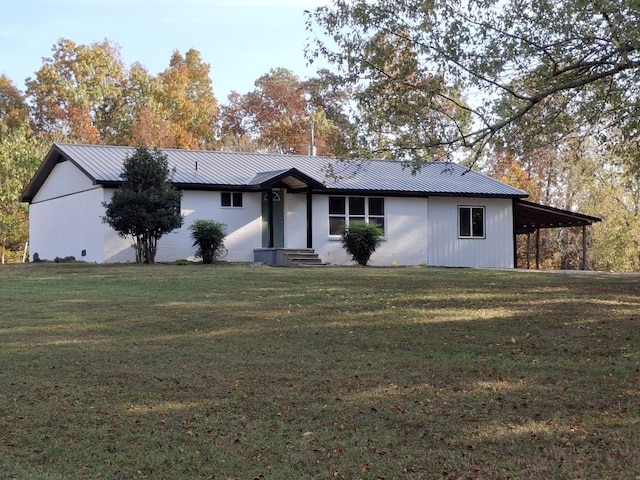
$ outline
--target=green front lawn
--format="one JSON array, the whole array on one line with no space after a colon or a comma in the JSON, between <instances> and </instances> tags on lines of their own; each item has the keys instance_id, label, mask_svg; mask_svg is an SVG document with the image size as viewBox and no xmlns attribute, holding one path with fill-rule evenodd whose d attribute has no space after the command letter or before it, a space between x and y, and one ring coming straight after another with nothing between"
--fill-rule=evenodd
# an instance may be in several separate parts
<instances>
[{"instance_id":1,"label":"green front lawn","mask_svg":"<svg viewBox=\"0 0 640 480\"><path fill-rule=\"evenodd\" d=\"M0 479L336 479L639 479L640 472L640 277L422 268L281 268L220 265L138 265L37 264L0 267Z\"/></svg>"}]
</instances>

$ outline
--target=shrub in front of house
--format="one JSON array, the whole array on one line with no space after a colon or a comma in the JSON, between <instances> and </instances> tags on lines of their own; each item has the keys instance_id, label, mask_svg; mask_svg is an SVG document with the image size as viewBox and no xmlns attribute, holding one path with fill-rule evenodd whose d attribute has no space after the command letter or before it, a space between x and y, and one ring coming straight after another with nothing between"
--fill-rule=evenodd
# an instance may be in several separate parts
<instances>
[{"instance_id":1,"label":"shrub in front of house","mask_svg":"<svg viewBox=\"0 0 640 480\"><path fill-rule=\"evenodd\" d=\"M202 258L203 263L208 264L212 263L217 257L221 255L224 249L224 239L226 235L226 225L222 223L209 220L200 220L194 221L190 227L191 237L194 241L193 246L196 247L196 256Z\"/></svg>"},{"instance_id":2,"label":"shrub in front of house","mask_svg":"<svg viewBox=\"0 0 640 480\"><path fill-rule=\"evenodd\" d=\"M345 231L342 236L341 242L346 251L357 264L366 266L371 256L384 239L382 230L377 225L364 223L353 223Z\"/></svg>"},{"instance_id":3,"label":"shrub in front of house","mask_svg":"<svg viewBox=\"0 0 640 480\"><path fill-rule=\"evenodd\" d=\"M150 150L145 147L138 147L133 154L125 159L120 177L124 180L122 184L113 194L110 201L101 203L106 208L103 222L108 224L123 238L132 237L136 255L136 263L155 264L158 241L166 234L182 226L183 218L180 209L182 192L174 187L171 180L172 172L168 165L168 157L158 149Z\"/></svg>"}]
</instances>

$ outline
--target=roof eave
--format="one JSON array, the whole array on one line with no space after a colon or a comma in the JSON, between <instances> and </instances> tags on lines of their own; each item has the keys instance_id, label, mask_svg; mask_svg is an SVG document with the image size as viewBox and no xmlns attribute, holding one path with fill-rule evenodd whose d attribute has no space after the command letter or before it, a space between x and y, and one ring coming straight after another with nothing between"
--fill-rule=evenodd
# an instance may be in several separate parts
<instances>
[{"instance_id":1,"label":"roof eave","mask_svg":"<svg viewBox=\"0 0 640 480\"><path fill-rule=\"evenodd\" d=\"M337 188L326 188L319 191L314 190L314 193L328 194L333 195L348 195L377 196L400 197L445 197L468 198L489 198L512 199L519 199L528 197L527 193L517 194L496 193L476 192L453 192L431 191L388 190L363 189L351 188Z\"/></svg>"},{"instance_id":2,"label":"roof eave","mask_svg":"<svg viewBox=\"0 0 640 480\"><path fill-rule=\"evenodd\" d=\"M99 184L100 182L90 174L84 168L71 158L63 151L59 147L57 143L53 143L44 160L28 184L24 188L20 198L20 202L31 203L57 164L66 161L72 162L74 166L91 180L93 184Z\"/></svg>"},{"instance_id":3,"label":"roof eave","mask_svg":"<svg viewBox=\"0 0 640 480\"><path fill-rule=\"evenodd\" d=\"M311 193L325 195L352 195L386 197L420 197L424 198L431 197L480 198L519 199L526 197L526 194L520 195L465 192L442 192L420 191L386 190L343 188L327 188L322 186L313 188ZM193 183L185 182L172 182L173 186L180 190L222 191L253 192L264 191L269 185L214 184ZM95 183L106 188L118 188L122 185L122 181L96 181ZM292 193L308 192L308 188L300 188L298 189L288 189Z\"/></svg>"},{"instance_id":4,"label":"roof eave","mask_svg":"<svg viewBox=\"0 0 640 480\"><path fill-rule=\"evenodd\" d=\"M22 191L20 202L31 203L42 186L56 165L65 159L64 155L54 143L47 153L44 160L29 182Z\"/></svg>"}]
</instances>

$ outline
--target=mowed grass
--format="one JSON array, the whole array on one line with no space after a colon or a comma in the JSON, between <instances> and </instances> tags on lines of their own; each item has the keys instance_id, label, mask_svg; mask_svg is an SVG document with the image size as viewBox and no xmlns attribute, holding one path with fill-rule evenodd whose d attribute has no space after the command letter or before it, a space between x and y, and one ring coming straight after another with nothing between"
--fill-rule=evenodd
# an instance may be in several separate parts
<instances>
[{"instance_id":1,"label":"mowed grass","mask_svg":"<svg viewBox=\"0 0 640 480\"><path fill-rule=\"evenodd\" d=\"M640 479L640 277L422 268L330 268L304 269L219 265L122 265L50 264L0 267L0 479L633 479Z\"/></svg>"}]
</instances>

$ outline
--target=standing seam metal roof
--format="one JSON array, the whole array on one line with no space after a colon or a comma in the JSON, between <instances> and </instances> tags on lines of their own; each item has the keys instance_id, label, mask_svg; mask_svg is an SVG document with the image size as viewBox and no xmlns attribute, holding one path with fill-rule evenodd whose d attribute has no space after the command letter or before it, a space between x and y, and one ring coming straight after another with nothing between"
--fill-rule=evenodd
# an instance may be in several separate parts
<instances>
[{"instance_id":1,"label":"standing seam metal roof","mask_svg":"<svg viewBox=\"0 0 640 480\"><path fill-rule=\"evenodd\" d=\"M172 181L178 185L213 187L217 185L247 187L258 174L294 168L323 184L328 189L343 190L392 192L398 194L502 197L521 198L528 196L525 192L454 163L431 162L426 164L415 174L398 162L380 160L348 162L333 158L312 156L161 149L168 159L169 167L175 170ZM97 184L119 182L124 160L135 152L135 147L63 144L55 143L42 166L23 194L23 200L31 200L50 172L54 165L46 166L47 162L56 164L62 158L72 161ZM327 172L337 174L338 178L330 177ZM45 178L37 179L39 174Z\"/></svg>"}]
</instances>

